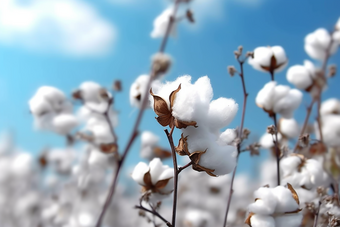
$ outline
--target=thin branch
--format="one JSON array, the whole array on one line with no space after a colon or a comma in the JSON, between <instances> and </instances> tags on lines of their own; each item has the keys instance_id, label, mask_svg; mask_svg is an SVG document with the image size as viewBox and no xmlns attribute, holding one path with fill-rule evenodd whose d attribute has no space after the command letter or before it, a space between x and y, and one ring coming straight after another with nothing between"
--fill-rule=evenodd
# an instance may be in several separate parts
<instances>
[{"instance_id":1,"label":"thin branch","mask_svg":"<svg viewBox=\"0 0 340 227\"><path fill-rule=\"evenodd\" d=\"M103 218L109 206L115 191L116 186L118 181L119 174L128 153L134 141L138 134L138 130L144 111L147 106L148 102L148 93L150 89L151 85L153 79L158 75L152 70L150 74L150 78L147 84L145 92L143 97L142 104L132 131L127 145L123 153L123 154L118 162L117 168L115 173L110 187L109 192L95 227L100 227ZM163 40L159 50L160 54L164 52L166 45L171 29L173 25L180 1L181 0L176 0L174 4L174 9L173 13L170 17L166 32L163 38Z\"/></svg>"},{"instance_id":2,"label":"thin branch","mask_svg":"<svg viewBox=\"0 0 340 227\"><path fill-rule=\"evenodd\" d=\"M229 189L229 193L227 205L226 211L224 219L223 227L226 227L228 215L231 202L233 191L233 185L236 172L237 168L238 161L239 155L241 153L238 153L236 157L236 165L233 171L231 182L231 184Z\"/></svg>"},{"instance_id":3,"label":"thin branch","mask_svg":"<svg viewBox=\"0 0 340 227\"><path fill-rule=\"evenodd\" d=\"M319 205L314 217L314 222L313 227L316 227L317 225L318 220L319 216L320 209L321 205L321 200L319 200Z\"/></svg>"},{"instance_id":4,"label":"thin branch","mask_svg":"<svg viewBox=\"0 0 340 227\"><path fill-rule=\"evenodd\" d=\"M322 91L320 87L319 89L317 99L317 117L316 117L319 133L319 139L322 143L323 141L323 136L322 129L321 118L320 114L321 104L321 95Z\"/></svg>"},{"instance_id":5,"label":"thin branch","mask_svg":"<svg viewBox=\"0 0 340 227\"><path fill-rule=\"evenodd\" d=\"M308 124L308 122L312 109L313 106L316 100L314 99L313 98L310 104L307 108L307 112L306 117L304 121L304 123L300 133L300 136L299 137L303 136ZM293 151L293 153L296 153L297 151L298 146L299 148L299 140L298 140Z\"/></svg>"},{"instance_id":6,"label":"thin branch","mask_svg":"<svg viewBox=\"0 0 340 227\"><path fill-rule=\"evenodd\" d=\"M150 210L141 205L137 206L139 205L136 205L135 208L138 209L142 210L146 212L148 212L152 214L160 219L169 227L173 227L170 222L169 222L156 211L153 209L154 210Z\"/></svg>"},{"instance_id":7,"label":"thin branch","mask_svg":"<svg viewBox=\"0 0 340 227\"><path fill-rule=\"evenodd\" d=\"M229 190L229 194L228 198L226 211L225 214L223 227L225 227L227 223L227 220L230 206L233 192L233 185L236 172L238 163L239 156L241 152L241 142L243 130L244 123L245 117L246 106L248 94L246 90L245 82L244 78L244 74L243 65L247 57L245 59L241 60L240 61L239 56L236 58L240 65L240 72L239 74L242 82L243 94L244 98L243 101L243 105L242 114L241 123L238 134L239 140L240 141L237 145L237 150L238 152L236 158L236 163L233 173Z\"/></svg>"},{"instance_id":8,"label":"thin branch","mask_svg":"<svg viewBox=\"0 0 340 227\"><path fill-rule=\"evenodd\" d=\"M185 169L192 165L192 161L189 162L189 163L184 166L179 168L178 170L178 174Z\"/></svg>"},{"instance_id":9,"label":"thin branch","mask_svg":"<svg viewBox=\"0 0 340 227\"><path fill-rule=\"evenodd\" d=\"M278 133L277 120L277 116L275 112L273 116L273 117L275 128L275 140L276 140L274 144L275 146L276 153L277 167L277 184L279 187L280 183L280 151L278 145Z\"/></svg>"},{"instance_id":10,"label":"thin branch","mask_svg":"<svg viewBox=\"0 0 340 227\"><path fill-rule=\"evenodd\" d=\"M174 129L174 125L171 129L170 134L167 129L164 130L166 134L169 141L170 146L171 146L173 162L174 170L174 184L173 201L172 220L172 226L175 227L176 223L176 216L177 202L178 176L179 172L177 162L176 153L174 144L172 136L172 133Z\"/></svg>"}]
</instances>

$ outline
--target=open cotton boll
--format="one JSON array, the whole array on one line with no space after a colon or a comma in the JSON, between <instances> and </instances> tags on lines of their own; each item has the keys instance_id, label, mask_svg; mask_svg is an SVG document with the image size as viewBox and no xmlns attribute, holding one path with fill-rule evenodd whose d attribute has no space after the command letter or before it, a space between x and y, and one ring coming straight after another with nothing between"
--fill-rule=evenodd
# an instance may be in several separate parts
<instances>
[{"instance_id":1,"label":"open cotton boll","mask_svg":"<svg viewBox=\"0 0 340 227\"><path fill-rule=\"evenodd\" d=\"M160 38L164 36L166 32L170 19L170 18L173 13L173 7L170 7L166 9L154 20L153 25L153 29L151 33L151 37L154 38ZM176 23L173 23L170 31L170 35L175 36L176 34Z\"/></svg>"},{"instance_id":2,"label":"open cotton boll","mask_svg":"<svg viewBox=\"0 0 340 227\"><path fill-rule=\"evenodd\" d=\"M275 94L275 90L276 82L274 81L270 81L272 82L268 82L258 93L255 100L257 105L258 106L263 109L266 110L270 110L272 109L274 104L273 102L273 98Z\"/></svg>"},{"instance_id":3,"label":"open cotton boll","mask_svg":"<svg viewBox=\"0 0 340 227\"><path fill-rule=\"evenodd\" d=\"M304 47L307 54L312 58L319 60L324 60L326 56L327 50L331 42L331 37L329 33L326 29L322 28L319 28L305 37L305 45ZM333 42L330 49L329 53L332 55L336 52L338 47L338 43L337 42Z\"/></svg>"},{"instance_id":4,"label":"open cotton boll","mask_svg":"<svg viewBox=\"0 0 340 227\"><path fill-rule=\"evenodd\" d=\"M48 86L43 86L39 88L35 95L35 97L41 97L45 99L52 107L54 111L59 112L57 111L61 111L64 109L68 107L66 97L62 91L54 87Z\"/></svg>"},{"instance_id":5,"label":"open cotton boll","mask_svg":"<svg viewBox=\"0 0 340 227\"><path fill-rule=\"evenodd\" d=\"M71 114L61 114L55 117L54 118L52 122L53 131L54 131L60 134L65 135L69 133L70 133L70 131L78 125L78 122L75 116Z\"/></svg>"},{"instance_id":6,"label":"open cotton boll","mask_svg":"<svg viewBox=\"0 0 340 227\"><path fill-rule=\"evenodd\" d=\"M260 188L254 192L254 196L256 200L254 203L250 204L248 208L250 212L263 215L270 215L274 213L277 205L277 199L275 195L273 193L271 188L262 187Z\"/></svg>"},{"instance_id":7,"label":"open cotton boll","mask_svg":"<svg viewBox=\"0 0 340 227\"><path fill-rule=\"evenodd\" d=\"M312 85L316 75L315 74L315 67L311 61L305 60L303 65L295 65L289 68L287 72L287 80L295 86L296 88L304 90L309 89Z\"/></svg>"},{"instance_id":8,"label":"open cotton boll","mask_svg":"<svg viewBox=\"0 0 340 227\"><path fill-rule=\"evenodd\" d=\"M331 147L335 147L340 146L340 115L336 115L332 114L334 115L326 115L321 117L322 127L321 127L323 138L323 142L327 145ZM319 139L319 133L316 133L317 139ZM317 131L318 127L315 123L315 127Z\"/></svg>"},{"instance_id":9,"label":"open cotton boll","mask_svg":"<svg viewBox=\"0 0 340 227\"><path fill-rule=\"evenodd\" d=\"M302 94L299 90L295 89L291 89L287 86L280 85L276 85L276 81L271 81L266 84L258 93L255 101L258 106L263 109L270 114L275 113L281 114L284 118L290 118L294 110L300 105L302 98Z\"/></svg>"},{"instance_id":10,"label":"open cotton boll","mask_svg":"<svg viewBox=\"0 0 340 227\"><path fill-rule=\"evenodd\" d=\"M208 227L212 226L213 220L213 218L211 214L205 211L201 210L197 210L193 209L186 212L186 213L183 220L183 226L188 227Z\"/></svg>"},{"instance_id":11,"label":"open cotton boll","mask_svg":"<svg viewBox=\"0 0 340 227\"><path fill-rule=\"evenodd\" d=\"M173 187L173 169L166 165L163 165L159 158L154 158L148 165L142 162L139 162L132 172L132 178L139 184L143 186L146 191L150 190L151 192L163 195L172 193ZM158 182L165 181L166 185L162 184L159 186ZM148 173L150 177L145 177Z\"/></svg>"},{"instance_id":12,"label":"open cotton boll","mask_svg":"<svg viewBox=\"0 0 340 227\"><path fill-rule=\"evenodd\" d=\"M275 104L273 110L276 113L278 113L282 115L283 117L288 118L292 117L293 111L298 108L302 100L303 95L299 90L295 89L290 89L288 93L283 97L275 102Z\"/></svg>"},{"instance_id":13,"label":"open cotton boll","mask_svg":"<svg viewBox=\"0 0 340 227\"><path fill-rule=\"evenodd\" d=\"M209 105L213 95L213 91L210 83L210 79L207 76L201 77L193 84L191 84L191 76L187 76L183 77L179 77L174 83L181 83L182 87L180 91L177 93L175 101L173 108L173 116L181 120L188 121L196 121L202 124L206 124L207 120L207 114L209 109Z\"/></svg>"},{"instance_id":14,"label":"open cotton boll","mask_svg":"<svg viewBox=\"0 0 340 227\"><path fill-rule=\"evenodd\" d=\"M207 129L202 127L198 131L197 129L188 127L187 129L182 129L184 135L188 135L188 140L187 138L189 152L192 153L196 151L206 152L202 155L198 164L206 168L214 169L213 174L218 175L224 175L229 173L233 170L235 166L235 162L236 148L235 146L226 145L222 146L217 143L218 137Z\"/></svg>"},{"instance_id":15,"label":"open cotton boll","mask_svg":"<svg viewBox=\"0 0 340 227\"><path fill-rule=\"evenodd\" d=\"M277 200L277 204L275 209L275 213L282 213L291 212L295 211L299 209L299 205L294 198L291 191L285 187L281 186L277 186L277 187L272 189L272 192L275 196Z\"/></svg>"},{"instance_id":16,"label":"open cotton boll","mask_svg":"<svg viewBox=\"0 0 340 227\"><path fill-rule=\"evenodd\" d=\"M107 166L110 162L109 162L112 155L108 154L110 155L104 153L97 149L91 149L90 156L89 154L88 160L88 164L91 166L103 167Z\"/></svg>"},{"instance_id":17,"label":"open cotton boll","mask_svg":"<svg viewBox=\"0 0 340 227\"><path fill-rule=\"evenodd\" d=\"M103 87L99 84L95 82L89 81L85 81L87 82L83 82L80 86L79 89L81 93L81 97L84 102L94 102L96 103L102 101L102 99L100 96L100 91L102 88Z\"/></svg>"},{"instance_id":18,"label":"open cotton boll","mask_svg":"<svg viewBox=\"0 0 340 227\"><path fill-rule=\"evenodd\" d=\"M340 100L339 100L335 98L331 98L322 102L320 110L320 114L322 115L326 115L335 114L340 115Z\"/></svg>"},{"instance_id":19,"label":"open cotton boll","mask_svg":"<svg viewBox=\"0 0 340 227\"><path fill-rule=\"evenodd\" d=\"M291 156L285 158L281 160L282 183L288 182L294 187L298 188L303 186L305 188L310 189L315 189L320 186L328 186L330 182L328 175L324 170L321 163L313 159L305 159L304 157L300 156L291 155Z\"/></svg>"},{"instance_id":20,"label":"open cotton boll","mask_svg":"<svg viewBox=\"0 0 340 227\"><path fill-rule=\"evenodd\" d=\"M297 121L293 118L288 119L284 118L281 118L279 121L279 130L281 134L288 138L295 138L299 136L300 132L299 126Z\"/></svg>"},{"instance_id":21,"label":"open cotton boll","mask_svg":"<svg viewBox=\"0 0 340 227\"><path fill-rule=\"evenodd\" d=\"M237 137L237 133L236 129L226 129L225 131L220 134L217 142L220 145L231 145L231 144Z\"/></svg>"},{"instance_id":22,"label":"open cotton boll","mask_svg":"<svg viewBox=\"0 0 340 227\"><path fill-rule=\"evenodd\" d=\"M130 88L129 96L130 104L135 107L140 108L141 108L143 99L146 92L148 82L149 82L150 78L150 76L148 75L140 75L132 84ZM160 83L159 80L154 80L151 85L151 87L158 87L159 83ZM144 108L149 108L150 106L149 102L148 105ZM149 95L149 91L147 91L148 92L147 94L151 99L151 95Z\"/></svg>"},{"instance_id":23,"label":"open cotton boll","mask_svg":"<svg viewBox=\"0 0 340 227\"><path fill-rule=\"evenodd\" d=\"M248 63L254 67L252 68L259 70L259 71L268 72L272 70L275 72L278 72L282 70L287 65L288 61L284 49L280 46L275 46L271 47L269 46L267 47L259 47L254 50L254 58L249 58ZM276 61L272 61L272 58L276 59L274 60Z\"/></svg>"},{"instance_id":24,"label":"open cotton boll","mask_svg":"<svg viewBox=\"0 0 340 227\"><path fill-rule=\"evenodd\" d=\"M208 124L211 129L220 129L230 124L230 123L234 118L238 110L238 105L233 99L229 99L221 97L216 100L214 100L210 103L209 107L208 116L209 122Z\"/></svg>"},{"instance_id":25,"label":"open cotton boll","mask_svg":"<svg viewBox=\"0 0 340 227\"><path fill-rule=\"evenodd\" d=\"M250 220L251 224L252 227L276 227L275 224L274 218L270 216L257 214L253 214Z\"/></svg>"}]
</instances>

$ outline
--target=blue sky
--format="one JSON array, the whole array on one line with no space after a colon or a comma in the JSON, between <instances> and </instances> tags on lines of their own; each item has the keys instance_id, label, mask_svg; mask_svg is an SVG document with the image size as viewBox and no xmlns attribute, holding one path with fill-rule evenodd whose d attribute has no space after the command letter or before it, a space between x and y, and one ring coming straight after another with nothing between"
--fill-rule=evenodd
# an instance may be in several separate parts
<instances>
[{"instance_id":1,"label":"blue sky","mask_svg":"<svg viewBox=\"0 0 340 227\"><path fill-rule=\"evenodd\" d=\"M129 86L138 75L148 73L151 55L157 51L160 43L160 39L151 39L150 34L154 20L166 7L169 1L151 0L98 0L94 1L72 0L75 4L87 6L85 11L91 15L85 21L85 28L90 24L96 28L100 25L104 26L102 34L104 38L99 37L93 41L94 48L88 48L92 41L86 41L84 45L75 50L73 48L86 33L86 29L80 29L82 33L63 36L63 29L53 31L53 18L46 22L49 29L48 33L38 33L32 34L27 30L23 33L12 32L9 27L10 40L1 38L1 16L0 24L0 131L10 130L14 133L16 143L22 148L33 153L38 153L45 147L64 146L64 138L54 134L38 132L33 128L33 121L28 108L28 101L38 88L43 85L55 86L69 94L82 82L88 80L95 81L109 88L113 80L122 79L124 92L117 94L115 107L120 113L120 123L116 130L119 135L119 143L121 147L125 146L137 113L129 104ZM237 66L233 53L239 45L243 45L245 50L252 50L259 46L280 45L284 48L289 59L289 65L302 64L305 59L309 59L303 48L304 36L320 27L331 30L340 16L340 0L298 0L197 0L193 8L197 22L194 26L183 20L178 26L177 36L170 39L167 51L174 59L173 66L165 79L171 81L181 75L188 74L192 76L194 81L204 75L209 75L214 92L214 98L223 97L234 98L241 108L243 98L240 79L236 77L232 78L227 74L226 67L231 64ZM261 109L256 106L254 101L257 93L270 79L269 75L254 70L246 63L245 68L246 85L250 95L246 114L245 127L250 129L254 138L260 137L268 125L273 123ZM155 121L153 111L147 110L141 126L141 130L151 130L162 137L162 146L168 146L162 127ZM323 97L340 97L340 93L336 85L340 84L340 80L337 75L331 82ZM16 5L25 6L33 5L41 0L0 0L0 12L3 2L16 2ZM310 97L304 93L304 101L295 116L300 122L304 118L306 106ZM129 163L138 162L139 140L134 145L129 157ZM276 76L280 84L288 84L285 77L288 67ZM235 128L241 121L241 109L230 126ZM246 157L241 163L241 171L253 161ZM330 59L331 63L340 63L340 53ZM39 8L39 13L46 8Z\"/></svg>"}]
</instances>

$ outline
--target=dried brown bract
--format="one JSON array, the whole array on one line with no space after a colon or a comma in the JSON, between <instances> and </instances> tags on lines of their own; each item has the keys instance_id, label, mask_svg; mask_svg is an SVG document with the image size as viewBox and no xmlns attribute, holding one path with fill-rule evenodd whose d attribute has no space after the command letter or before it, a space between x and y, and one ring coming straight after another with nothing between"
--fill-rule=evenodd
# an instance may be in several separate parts
<instances>
[{"instance_id":1,"label":"dried brown bract","mask_svg":"<svg viewBox=\"0 0 340 227\"><path fill-rule=\"evenodd\" d=\"M176 96L176 94L180 91L181 87L180 83L179 87L170 94L169 99L170 105L170 110L167 103L164 99L159 96L153 94L152 89L150 89L150 94L153 96L154 100L154 110L158 117L156 117L157 121L164 127L168 126L171 128L175 126L176 127L180 129L182 128L186 128L188 126L192 126L197 127L197 125L196 121L182 121L172 116L172 110Z\"/></svg>"},{"instance_id":2,"label":"dried brown bract","mask_svg":"<svg viewBox=\"0 0 340 227\"><path fill-rule=\"evenodd\" d=\"M160 180L154 184L152 183L150 171L148 171L148 172L144 174L144 176L143 180L145 184L143 187L143 192L147 192L150 191L154 193L164 194L161 190L166 187L166 186L171 178L172 180L172 177L167 179L161 180ZM170 191L169 195L171 193Z\"/></svg>"}]
</instances>

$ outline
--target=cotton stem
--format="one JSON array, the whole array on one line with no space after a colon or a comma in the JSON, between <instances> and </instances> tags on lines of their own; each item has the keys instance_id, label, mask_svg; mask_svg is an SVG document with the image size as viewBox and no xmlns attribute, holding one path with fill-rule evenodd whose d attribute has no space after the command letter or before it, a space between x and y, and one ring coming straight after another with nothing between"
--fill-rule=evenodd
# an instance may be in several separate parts
<instances>
[{"instance_id":1,"label":"cotton stem","mask_svg":"<svg viewBox=\"0 0 340 227\"><path fill-rule=\"evenodd\" d=\"M273 116L274 123L275 127L275 141L274 143L276 152L277 168L277 184L279 187L280 183L280 151L278 145L278 133L277 128L278 130L277 123L277 119L276 112Z\"/></svg>"},{"instance_id":2,"label":"cotton stem","mask_svg":"<svg viewBox=\"0 0 340 227\"><path fill-rule=\"evenodd\" d=\"M244 60L240 60L239 57L237 59L239 63L240 67L240 72L239 74L242 82L243 94L243 106L242 113L241 124L239 129L238 136L240 143L237 144L237 152L236 163L233 173L229 190L229 194L227 204L227 206L224 219L223 227L225 227L227 223L227 220L230 206L233 192L233 185L236 172L238 163L239 156L241 152L241 145L243 129L245 118L246 105L247 101L248 93L247 93L245 84L244 75L243 65L246 59L246 57Z\"/></svg>"},{"instance_id":3,"label":"cotton stem","mask_svg":"<svg viewBox=\"0 0 340 227\"><path fill-rule=\"evenodd\" d=\"M178 176L179 172L177 162L176 153L172 135L174 129L174 125L171 129L170 134L167 129L164 130L166 134L171 148L173 161L174 173L174 184L173 201L172 220L172 226L175 227L176 223L176 216L177 202Z\"/></svg>"}]
</instances>

